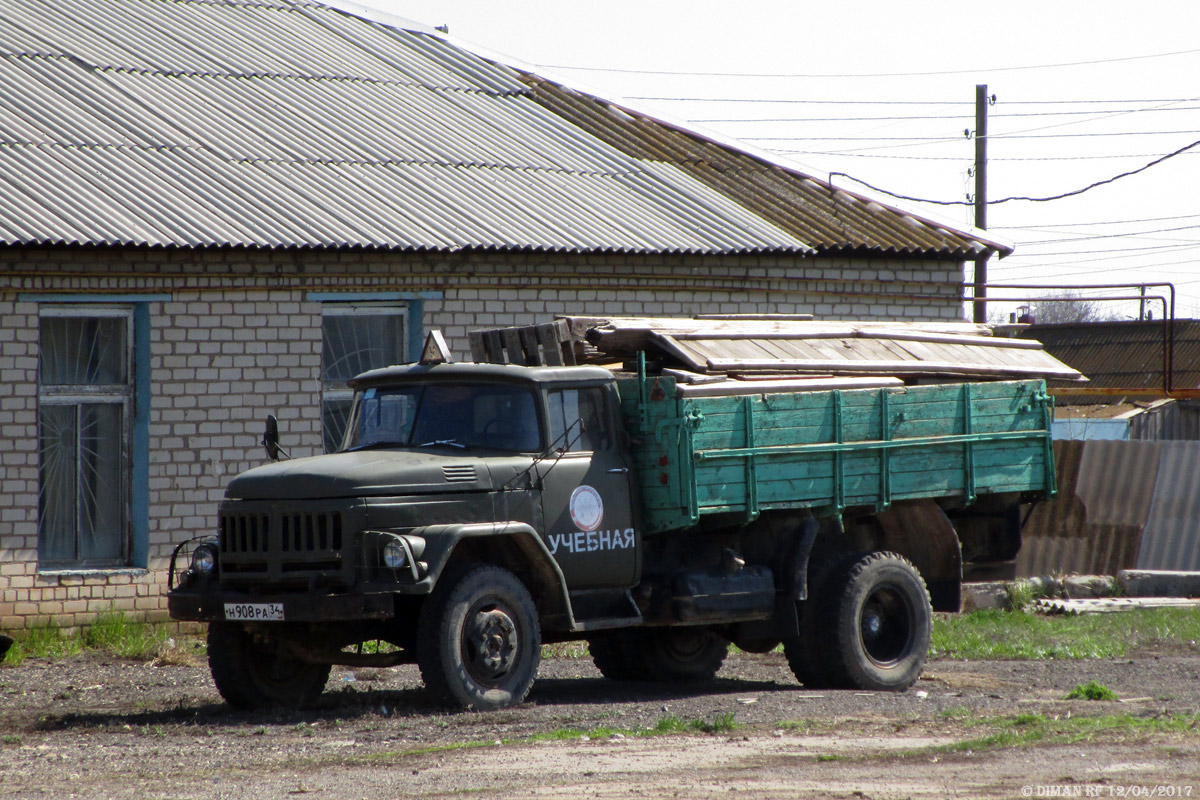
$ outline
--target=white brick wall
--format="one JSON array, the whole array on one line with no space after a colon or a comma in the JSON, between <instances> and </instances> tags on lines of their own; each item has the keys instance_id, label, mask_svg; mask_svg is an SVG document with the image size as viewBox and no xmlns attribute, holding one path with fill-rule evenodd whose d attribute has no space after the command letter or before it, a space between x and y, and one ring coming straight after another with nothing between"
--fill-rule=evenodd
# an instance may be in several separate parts
<instances>
[{"instance_id":1,"label":"white brick wall","mask_svg":"<svg viewBox=\"0 0 1200 800\"><path fill-rule=\"evenodd\" d=\"M543 254L415 255L359 252L182 250L11 248L0 254L0 378L6 388L0 403L0 628L9 630L52 621L67 627L84 624L109 608L163 618L167 559L175 543L212 530L216 505L230 476L264 461L259 441L266 412L280 417L284 447L297 457L320 452L321 303L306 300L309 292L373 292L438 293L441 298L424 300L424 326L441 329L460 358L469 352L466 333L472 328L541 322L555 314L687 316L698 313L811 313L827 318L962 319L958 295L963 272L959 264L930 261L803 259L751 256L706 257ZM107 297L113 294L168 295L170 300L150 303L151 395L149 486L149 569L50 574L37 572L37 359L38 303L28 299L51 293Z\"/></svg>"}]
</instances>

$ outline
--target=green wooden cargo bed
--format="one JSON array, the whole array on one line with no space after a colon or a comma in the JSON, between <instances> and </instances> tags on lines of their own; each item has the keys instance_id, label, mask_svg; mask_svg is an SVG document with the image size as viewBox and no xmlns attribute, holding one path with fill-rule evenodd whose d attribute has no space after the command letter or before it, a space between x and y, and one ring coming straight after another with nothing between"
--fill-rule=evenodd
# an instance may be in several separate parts
<instances>
[{"instance_id":1,"label":"green wooden cargo bed","mask_svg":"<svg viewBox=\"0 0 1200 800\"><path fill-rule=\"evenodd\" d=\"M626 426L631 436L647 534L690 527L706 515L731 514L751 519L767 509L810 508L817 514L838 513L849 507L873 506L881 510L894 501L922 498L957 497L968 503L980 494L1018 492L1052 497L1055 485L1050 433L1053 405L1042 380L1001 381L710 397L682 397L672 377L624 378L619 383Z\"/></svg>"}]
</instances>

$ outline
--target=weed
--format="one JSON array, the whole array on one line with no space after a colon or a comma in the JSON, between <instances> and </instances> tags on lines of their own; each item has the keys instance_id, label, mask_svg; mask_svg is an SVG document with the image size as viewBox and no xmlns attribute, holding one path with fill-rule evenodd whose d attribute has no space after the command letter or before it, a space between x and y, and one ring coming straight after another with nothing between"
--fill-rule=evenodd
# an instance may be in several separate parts
<instances>
[{"instance_id":1,"label":"weed","mask_svg":"<svg viewBox=\"0 0 1200 800\"><path fill-rule=\"evenodd\" d=\"M1114 692L1106 686L1094 680L1091 680L1086 683L1077 685L1071 692L1067 694L1065 699L1083 699L1091 701L1115 701L1119 699L1115 692Z\"/></svg>"},{"instance_id":2,"label":"weed","mask_svg":"<svg viewBox=\"0 0 1200 800\"><path fill-rule=\"evenodd\" d=\"M0 739L0 743L7 745L21 745L23 741L20 735L12 734L4 734Z\"/></svg>"},{"instance_id":3,"label":"weed","mask_svg":"<svg viewBox=\"0 0 1200 800\"><path fill-rule=\"evenodd\" d=\"M566 642L542 645L541 654L542 659L581 659L590 657L590 652L587 643L580 641Z\"/></svg>"},{"instance_id":4,"label":"weed","mask_svg":"<svg viewBox=\"0 0 1200 800\"><path fill-rule=\"evenodd\" d=\"M1007 605L1010 610L1017 611L1024 611L1039 597L1038 587L1030 581L1016 581L1006 585Z\"/></svg>"},{"instance_id":5,"label":"weed","mask_svg":"<svg viewBox=\"0 0 1200 800\"><path fill-rule=\"evenodd\" d=\"M718 716L712 721L694 720L689 723L690 728L710 734L731 732L736 729L735 716L734 712L727 712Z\"/></svg>"},{"instance_id":6,"label":"weed","mask_svg":"<svg viewBox=\"0 0 1200 800\"><path fill-rule=\"evenodd\" d=\"M797 732L801 733L810 731L816 726L813 720L789 720L780 722L776 726L777 729L782 731Z\"/></svg>"}]
</instances>

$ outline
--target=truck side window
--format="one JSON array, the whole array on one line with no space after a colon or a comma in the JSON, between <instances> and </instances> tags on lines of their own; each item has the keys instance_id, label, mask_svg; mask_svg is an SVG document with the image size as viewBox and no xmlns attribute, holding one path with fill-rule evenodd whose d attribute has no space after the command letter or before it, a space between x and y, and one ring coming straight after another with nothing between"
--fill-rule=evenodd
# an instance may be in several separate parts
<instances>
[{"instance_id":1,"label":"truck side window","mask_svg":"<svg viewBox=\"0 0 1200 800\"><path fill-rule=\"evenodd\" d=\"M609 444L604 411L604 391L600 388L553 390L549 395L549 406L551 449L556 451L577 452L593 451L607 448Z\"/></svg>"}]
</instances>

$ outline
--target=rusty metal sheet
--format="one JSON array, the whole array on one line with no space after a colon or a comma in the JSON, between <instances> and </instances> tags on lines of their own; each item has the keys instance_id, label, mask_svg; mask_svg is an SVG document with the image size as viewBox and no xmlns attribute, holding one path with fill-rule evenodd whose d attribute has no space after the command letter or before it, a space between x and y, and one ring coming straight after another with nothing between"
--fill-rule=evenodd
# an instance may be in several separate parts
<instances>
[{"instance_id":1,"label":"rusty metal sheet","mask_svg":"<svg viewBox=\"0 0 1200 800\"><path fill-rule=\"evenodd\" d=\"M1121 569L1136 567L1143 529L1148 518L1158 472L1161 448L1158 444L1137 442L1060 440L1054 443L1059 494L1053 501L1041 503L1032 511L1023 531L1023 544L1017 560L1017 575L1026 577L1059 573L1114 574Z\"/></svg>"},{"instance_id":2,"label":"rusty metal sheet","mask_svg":"<svg viewBox=\"0 0 1200 800\"><path fill-rule=\"evenodd\" d=\"M1200 442L1173 441L1161 443L1161 459L1149 514L1141 540L1137 565L1138 569L1152 569L1194 571L1200 569Z\"/></svg>"},{"instance_id":3,"label":"rusty metal sheet","mask_svg":"<svg viewBox=\"0 0 1200 800\"><path fill-rule=\"evenodd\" d=\"M1017 561L1017 575L1028 576L1061 573L1114 574L1122 569L1200 570L1200 441L1145 442L1060 440L1054 443L1060 495L1053 501L1039 504L1030 514L1023 533L1023 545Z\"/></svg>"}]
</instances>

